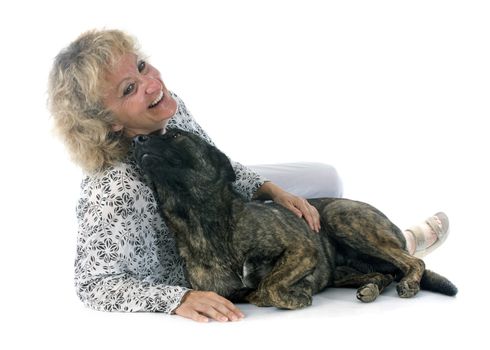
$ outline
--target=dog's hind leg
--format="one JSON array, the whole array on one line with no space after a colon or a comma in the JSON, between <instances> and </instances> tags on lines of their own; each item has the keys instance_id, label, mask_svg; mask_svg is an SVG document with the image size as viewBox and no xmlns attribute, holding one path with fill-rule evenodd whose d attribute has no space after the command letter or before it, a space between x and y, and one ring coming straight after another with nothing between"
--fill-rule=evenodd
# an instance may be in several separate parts
<instances>
[{"instance_id":1,"label":"dog's hind leg","mask_svg":"<svg viewBox=\"0 0 490 350\"><path fill-rule=\"evenodd\" d=\"M372 237L378 237L381 233L372 234L363 230L362 234L358 233L352 233L361 236L365 236L370 237L360 246L355 246L355 250L361 254L362 259L366 259L368 263L371 256L378 261L380 259L391 264L400 271L403 276L397 286L398 295L403 298L413 297L420 289L420 282L425 270L425 265L423 261L410 255L405 251L399 247L390 245L384 240ZM347 246L350 243L346 242ZM376 263L372 265L377 266Z\"/></svg>"},{"instance_id":2,"label":"dog's hind leg","mask_svg":"<svg viewBox=\"0 0 490 350\"><path fill-rule=\"evenodd\" d=\"M322 211L322 217L328 225L329 237L333 239L346 254L356 259L362 260L367 263L381 260L389 263L401 271L403 277L397 286L397 291L400 297L408 298L414 296L420 289L420 282L426 266L423 261L410 255L405 249L405 240L400 230L380 212L376 208L364 203L345 200L339 200L324 207Z\"/></svg>"},{"instance_id":3,"label":"dog's hind leg","mask_svg":"<svg viewBox=\"0 0 490 350\"><path fill-rule=\"evenodd\" d=\"M315 268L318 258L318 253L314 247L310 242L293 242L282 254L269 274L264 277L256 290L247 296L248 301L258 306L273 306L286 309L296 309L311 305L312 301L313 288L309 277Z\"/></svg>"},{"instance_id":4,"label":"dog's hind leg","mask_svg":"<svg viewBox=\"0 0 490 350\"><path fill-rule=\"evenodd\" d=\"M391 233L382 233L378 232L374 233L365 230L361 232L355 232L351 233L366 238L362 245L353 245L354 250L359 253L359 257L369 263L370 258L375 262L372 266L376 266L379 259L394 265L394 272L397 268L403 276L397 286L398 295L403 298L407 298L412 297L417 294L420 289L420 282L425 270L425 265L423 261L410 255L404 250L397 246L391 245L381 238L378 239L379 236L388 235ZM351 243L348 239L344 241L347 246ZM356 238L357 241L363 238Z\"/></svg>"},{"instance_id":5,"label":"dog's hind leg","mask_svg":"<svg viewBox=\"0 0 490 350\"><path fill-rule=\"evenodd\" d=\"M384 274L376 272L370 273L363 273L347 266L338 266L335 271L333 285L335 287L342 287L357 288L357 292L356 295L359 300L363 302L373 302L383 290L393 281L394 277L389 274Z\"/></svg>"}]
</instances>

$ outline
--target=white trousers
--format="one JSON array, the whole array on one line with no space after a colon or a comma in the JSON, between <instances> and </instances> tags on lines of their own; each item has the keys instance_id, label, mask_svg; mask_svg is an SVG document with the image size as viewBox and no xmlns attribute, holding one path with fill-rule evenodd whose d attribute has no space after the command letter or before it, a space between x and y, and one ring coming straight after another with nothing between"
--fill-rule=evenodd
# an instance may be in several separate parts
<instances>
[{"instance_id":1,"label":"white trousers","mask_svg":"<svg viewBox=\"0 0 490 350\"><path fill-rule=\"evenodd\" d=\"M298 163L287 163L275 164L257 165L247 166L256 172L281 187L286 191L298 196L306 198L333 197L342 197L343 189L341 180L336 170L333 166L321 163L304 162Z\"/></svg>"}]
</instances>

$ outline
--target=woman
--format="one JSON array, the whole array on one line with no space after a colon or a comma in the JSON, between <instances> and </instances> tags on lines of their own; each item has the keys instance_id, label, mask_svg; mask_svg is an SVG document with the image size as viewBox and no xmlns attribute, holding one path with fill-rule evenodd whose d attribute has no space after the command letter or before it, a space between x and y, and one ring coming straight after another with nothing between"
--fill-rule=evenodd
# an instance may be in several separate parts
<instances>
[{"instance_id":1,"label":"woman","mask_svg":"<svg viewBox=\"0 0 490 350\"><path fill-rule=\"evenodd\" d=\"M178 128L196 133L212 144L210 139L189 113L181 99L166 88L158 70L145 61L132 38L119 30L96 30L85 33L58 54L54 62L49 81L49 104L57 130L73 158L87 174L82 183L82 194L77 206L79 227L75 273L75 282L78 296L87 305L95 309L110 311L158 311L175 314L199 321L234 321L243 317L242 312L228 300L212 292L191 290L184 276L184 267L176 252L174 242L161 217L151 190L143 181L141 174L129 155L131 138L139 134L164 133L167 127ZM232 162L237 178L234 187L246 198L272 199L305 219L313 231L320 231L319 213L303 197L341 196L341 183L334 168L320 164L306 163L302 164L256 167L254 171L238 163ZM409 251L422 255L440 245L447 236L448 229L447 216L439 213L405 232ZM303 179L310 187L295 188L294 179ZM296 195L285 191L281 187L295 189ZM265 178L278 179L280 186Z\"/></svg>"}]
</instances>

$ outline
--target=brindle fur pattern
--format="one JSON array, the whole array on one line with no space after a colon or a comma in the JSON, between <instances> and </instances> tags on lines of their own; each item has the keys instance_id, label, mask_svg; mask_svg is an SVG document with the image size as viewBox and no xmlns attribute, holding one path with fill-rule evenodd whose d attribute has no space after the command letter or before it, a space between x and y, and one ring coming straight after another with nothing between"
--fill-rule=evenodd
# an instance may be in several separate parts
<instances>
[{"instance_id":1,"label":"brindle fur pattern","mask_svg":"<svg viewBox=\"0 0 490 350\"><path fill-rule=\"evenodd\" d=\"M305 221L276 203L244 200L232 187L235 175L227 157L216 148L208 144L198 136L178 130L168 130L166 134L158 136L139 136L134 139L134 156L146 179L155 190L164 218L175 237L178 250L185 263L189 281L194 289L213 291L234 301L247 301L260 306L274 306L287 309L295 309L311 305L312 295L330 286L357 288L357 298L365 302L371 302L394 280L398 280L397 291L400 297L413 297L420 289L422 280L422 288L454 296L458 289L445 278L425 269L423 261L408 254L402 232L380 211L368 204L352 200L328 198L308 200L320 212L322 228L320 234L311 231Z\"/></svg>"}]
</instances>

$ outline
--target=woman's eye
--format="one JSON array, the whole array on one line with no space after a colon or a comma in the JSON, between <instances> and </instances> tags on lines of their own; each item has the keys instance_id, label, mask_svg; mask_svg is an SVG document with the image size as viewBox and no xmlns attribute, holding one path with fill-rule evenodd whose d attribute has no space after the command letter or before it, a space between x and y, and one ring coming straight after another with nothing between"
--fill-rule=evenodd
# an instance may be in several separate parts
<instances>
[{"instance_id":1,"label":"woman's eye","mask_svg":"<svg viewBox=\"0 0 490 350\"><path fill-rule=\"evenodd\" d=\"M135 84L133 83L130 84L125 88L123 92L123 96L126 96L133 92L135 88Z\"/></svg>"},{"instance_id":2,"label":"woman's eye","mask_svg":"<svg viewBox=\"0 0 490 350\"><path fill-rule=\"evenodd\" d=\"M138 62L138 70L140 73L143 72L146 67L146 62L142 60Z\"/></svg>"}]
</instances>

